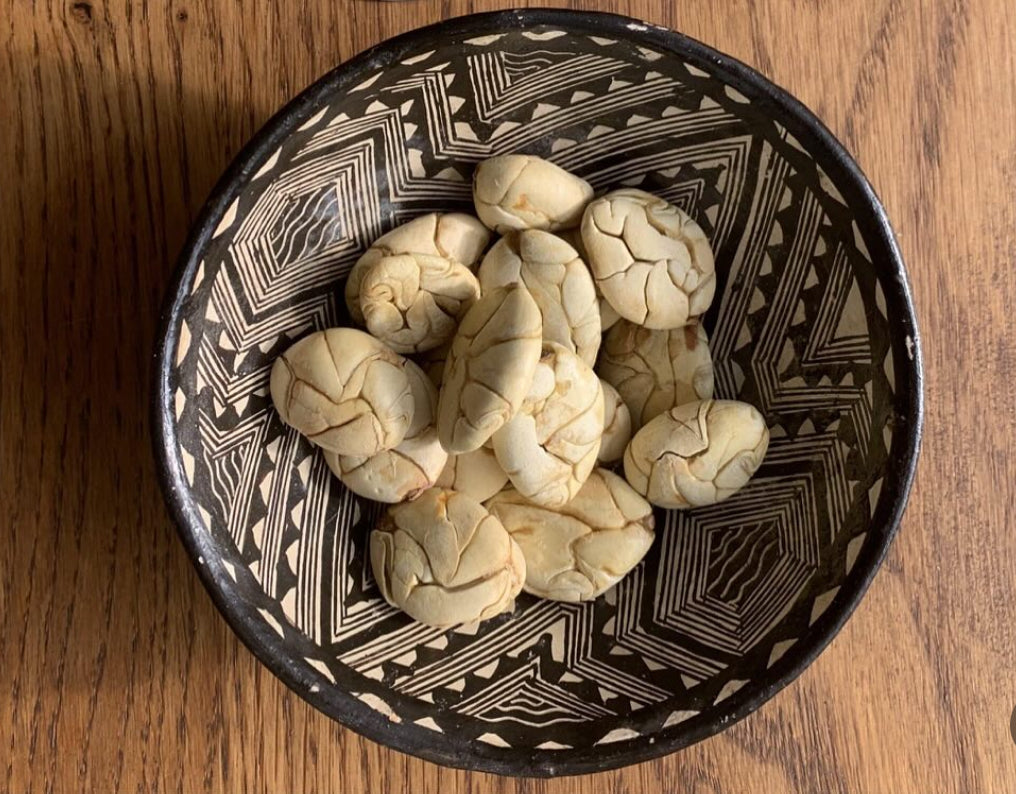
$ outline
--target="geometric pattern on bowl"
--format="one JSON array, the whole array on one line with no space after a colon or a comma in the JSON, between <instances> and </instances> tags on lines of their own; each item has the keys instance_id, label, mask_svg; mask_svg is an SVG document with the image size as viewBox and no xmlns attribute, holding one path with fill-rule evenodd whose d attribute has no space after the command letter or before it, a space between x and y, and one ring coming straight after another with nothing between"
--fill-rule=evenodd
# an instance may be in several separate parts
<instances>
[{"instance_id":1,"label":"geometric pattern on bowl","mask_svg":"<svg viewBox=\"0 0 1016 794\"><path fill-rule=\"evenodd\" d=\"M430 758L498 769L519 750L538 760L530 772L569 768L553 760L583 758L671 735L686 743L716 728L700 727L772 679L773 670L831 606L864 547L890 463L894 425L899 419L894 357L885 289L845 192L803 141L770 115L773 108L705 59L644 45L640 30L612 23L607 33L566 31L532 11L510 32L492 16L435 38L413 40L382 63L361 60L361 81L306 105L288 133L239 176L243 186L200 242L200 261L181 286L167 378L171 439L206 546L229 579L227 599L241 602L258 633L284 649L288 680L316 705L370 733ZM597 188L640 187L673 202L698 221L713 243L719 283L707 320L715 366L717 397L744 399L764 413L772 434L768 456L750 485L721 504L685 513L657 511L657 538L648 557L622 583L591 604L571 605L520 596L515 612L478 625L441 630L414 623L382 600L367 564L365 537L382 508L351 494L331 476L319 451L279 421L268 394L269 367L280 351L311 330L350 323L341 297L344 274L376 236L427 211L469 210L471 166L485 157L512 152L536 153L589 180Z\"/></svg>"}]
</instances>

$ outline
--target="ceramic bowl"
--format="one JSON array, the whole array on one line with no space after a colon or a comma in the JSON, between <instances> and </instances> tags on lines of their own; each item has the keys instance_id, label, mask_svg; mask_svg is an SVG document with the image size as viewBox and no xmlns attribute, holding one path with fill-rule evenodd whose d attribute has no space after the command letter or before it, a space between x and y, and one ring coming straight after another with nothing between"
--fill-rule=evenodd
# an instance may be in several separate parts
<instances>
[{"instance_id":1,"label":"ceramic bowl","mask_svg":"<svg viewBox=\"0 0 1016 794\"><path fill-rule=\"evenodd\" d=\"M904 267L883 209L853 160L810 111L745 65L669 30L613 15L542 10L493 13L455 19L389 40L333 70L285 107L244 149L214 190L183 252L161 325L155 395L155 444L167 502L213 601L245 643L287 685L324 713L380 743L444 764L518 775L578 773L621 766L670 752L724 729L771 697L818 655L857 605L897 529L915 468L922 412L919 342ZM586 178L597 188L638 186L678 204L704 227L715 249L719 290L708 316L717 396L751 402L767 417L772 440L764 465L747 488L718 506L686 512L657 512L657 537L648 558L616 587L594 602L571 606L522 596L513 614L446 631L414 623L382 600L368 566L364 540L381 507L354 496L330 475L321 453L280 421L268 397L269 368L276 355L310 330L347 324L341 285L355 259L383 231L425 212L470 209L471 167L489 155L513 152L539 154Z\"/></svg>"}]
</instances>

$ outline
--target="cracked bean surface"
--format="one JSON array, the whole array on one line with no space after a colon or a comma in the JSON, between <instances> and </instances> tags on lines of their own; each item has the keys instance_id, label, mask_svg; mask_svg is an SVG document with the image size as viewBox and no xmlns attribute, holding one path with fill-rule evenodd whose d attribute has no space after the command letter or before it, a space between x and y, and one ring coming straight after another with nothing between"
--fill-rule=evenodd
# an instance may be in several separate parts
<instances>
[{"instance_id":1,"label":"cracked bean surface","mask_svg":"<svg viewBox=\"0 0 1016 794\"><path fill-rule=\"evenodd\" d=\"M576 355L557 344L549 342L544 345L542 358L536 368L529 391L519 412L493 435L494 454L515 488L534 503L550 507L563 505L575 496L595 465L603 430L603 395L599 380L591 368Z\"/></svg>"},{"instance_id":2,"label":"cracked bean surface","mask_svg":"<svg viewBox=\"0 0 1016 794\"><path fill-rule=\"evenodd\" d=\"M598 283L593 279L600 317L600 327L601 333L605 333L622 318L604 297ZM581 229L575 229L561 230L555 233L574 248L583 262L589 268L589 256L582 241Z\"/></svg>"},{"instance_id":3,"label":"cracked bean surface","mask_svg":"<svg viewBox=\"0 0 1016 794\"><path fill-rule=\"evenodd\" d=\"M442 488L430 488L414 501L390 507L370 536L370 556L373 573L382 594L387 601L420 622L439 627L486 619L511 610L525 580L525 561L521 550L498 519L471 496Z\"/></svg>"},{"instance_id":4,"label":"cracked bean surface","mask_svg":"<svg viewBox=\"0 0 1016 794\"><path fill-rule=\"evenodd\" d=\"M348 275L344 291L345 301L353 321L361 325L365 322L360 305L360 290L362 280L371 267L383 258L395 255L413 253L444 258L471 268L477 265L490 240L490 231L477 219L465 213L431 213L416 218L394 228L374 241L370 247L357 261Z\"/></svg>"},{"instance_id":5,"label":"cracked bean surface","mask_svg":"<svg viewBox=\"0 0 1016 794\"><path fill-rule=\"evenodd\" d=\"M640 561L651 546L654 536L654 518L651 506L618 475L603 469L595 469L575 497L567 505L554 509L535 505L514 489L503 490L486 502L490 512L499 519L521 548L526 561L525 591L541 597L568 602L586 601L595 598L614 585Z\"/></svg>"},{"instance_id":6,"label":"cracked bean surface","mask_svg":"<svg viewBox=\"0 0 1016 794\"><path fill-rule=\"evenodd\" d=\"M680 327L704 313L712 301L715 289L714 257L707 238L699 225L676 206L641 190L625 189L611 192L591 202L583 213L582 237L592 271L603 295L621 317L651 329L667 329Z\"/></svg>"},{"instance_id":7,"label":"cracked bean surface","mask_svg":"<svg viewBox=\"0 0 1016 794\"><path fill-rule=\"evenodd\" d=\"M551 231L578 226L583 210L593 195L592 187L584 180L541 158L529 155L514 154L493 157L479 163L474 171L473 184L473 195L476 214L487 227L501 234L511 230L538 229Z\"/></svg>"},{"instance_id":8,"label":"cracked bean surface","mask_svg":"<svg viewBox=\"0 0 1016 794\"><path fill-rule=\"evenodd\" d=\"M439 347L450 340L461 317L479 297L480 285L475 275L465 266L445 258L419 254L402 254L381 258L365 273L360 284L360 307L369 332L399 353L415 353Z\"/></svg>"},{"instance_id":9,"label":"cracked bean surface","mask_svg":"<svg viewBox=\"0 0 1016 794\"><path fill-rule=\"evenodd\" d=\"M448 353L439 397L437 429L442 444L449 453L459 454L477 449L514 416L521 406L530 386L541 352L542 322L539 308L527 289L519 283L485 292L463 317Z\"/></svg>"},{"instance_id":10,"label":"cracked bean surface","mask_svg":"<svg viewBox=\"0 0 1016 794\"><path fill-rule=\"evenodd\" d=\"M335 328L313 333L289 347L274 363L270 378L270 391L273 402L283 421L324 449L341 454L369 456L398 445L405 437L414 415L415 407L404 358L368 334L352 328Z\"/></svg>"},{"instance_id":11,"label":"cracked bean surface","mask_svg":"<svg viewBox=\"0 0 1016 794\"><path fill-rule=\"evenodd\" d=\"M425 490L435 485L447 462L448 455L439 442L435 424L437 402L437 389L421 368L412 361L406 361L406 368L415 405L414 417L404 440L393 449L381 451L371 456L351 456L325 452L325 460L331 470L345 486L358 495L380 502L395 503L413 499Z\"/></svg>"},{"instance_id":12,"label":"cracked bean surface","mask_svg":"<svg viewBox=\"0 0 1016 794\"><path fill-rule=\"evenodd\" d=\"M540 309L543 323L543 338L555 342L578 354L589 365L594 364L601 342L600 316L592 276L576 250L563 239L544 231L532 230L506 233L486 254L478 271L480 286L484 290L517 282L523 283L529 290Z\"/></svg>"},{"instance_id":13,"label":"cracked bean surface","mask_svg":"<svg viewBox=\"0 0 1016 794\"><path fill-rule=\"evenodd\" d=\"M598 375L616 389L629 408L634 431L673 406L714 396L714 376L708 336L699 322L672 330L651 330L622 319L606 335L596 368Z\"/></svg>"},{"instance_id":14,"label":"cracked bean surface","mask_svg":"<svg viewBox=\"0 0 1016 794\"><path fill-rule=\"evenodd\" d=\"M751 405L739 401L705 400L678 406L656 417L635 434L624 455L624 475L635 490L660 507L680 509L710 505L726 499L745 485L761 465L768 447L769 433L762 415Z\"/></svg>"}]
</instances>

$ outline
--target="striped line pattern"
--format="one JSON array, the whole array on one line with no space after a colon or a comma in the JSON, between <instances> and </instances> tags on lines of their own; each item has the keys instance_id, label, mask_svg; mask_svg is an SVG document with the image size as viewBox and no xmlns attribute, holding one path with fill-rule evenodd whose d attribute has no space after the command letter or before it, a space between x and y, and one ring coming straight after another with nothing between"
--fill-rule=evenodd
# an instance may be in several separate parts
<instances>
[{"instance_id":1,"label":"striped line pattern","mask_svg":"<svg viewBox=\"0 0 1016 794\"><path fill-rule=\"evenodd\" d=\"M892 360L883 356L887 322L879 285L858 275L868 270L867 253L838 190L793 137L704 71L620 41L513 31L412 55L320 108L263 164L225 214L208 246L180 332L175 398L182 461L200 511L237 586L247 581L268 600L256 613L294 646L294 659L390 719L498 746L573 747L630 738L641 713L656 727L677 725L739 690L780 657L829 604L857 556L880 486L891 434L886 421L893 388ZM710 324L718 396L747 399L764 411L772 431L771 450L756 480L726 503L690 513L658 514L658 539L646 560L615 588L592 604L566 605L521 596L513 615L445 631L412 623L380 599L366 559L367 533L382 509L344 490L309 443L283 427L271 407L266 381L274 357L307 331L345 323L340 282L361 252L384 230L426 211L469 208L471 164L492 154L520 150L536 152L586 177L599 189L622 185L648 189L679 205L701 223L712 240L722 280Z\"/></svg>"}]
</instances>

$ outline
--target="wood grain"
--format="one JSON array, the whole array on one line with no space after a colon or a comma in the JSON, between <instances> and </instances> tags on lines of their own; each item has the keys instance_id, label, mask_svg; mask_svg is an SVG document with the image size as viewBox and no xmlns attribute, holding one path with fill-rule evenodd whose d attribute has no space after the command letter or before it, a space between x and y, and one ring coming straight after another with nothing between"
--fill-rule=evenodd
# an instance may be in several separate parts
<instances>
[{"instance_id":1,"label":"wood grain","mask_svg":"<svg viewBox=\"0 0 1016 794\"><path fill-rule=\"evenodd\" d=\"M237 642L203 591L161 504L147 437L148 374L159 303L190 221L227 161L276 108L329 67L390 35L451 15L509 6L507 2L325 0L279 3L0 0L0 791L249 791L634 792L643 790L816 792L1011 791L1016 779L1016 746L1008 731L1016 696L1016 352L1010 328L1016 288L1016 7L1008 0L729 0L570 2L629 14L682 30L754 65L817 111L855 154L887 204L910 269L922 323L927 370L927 430L918 481L901 534L865 601L836 641L794 685L732 730L673 757L594 777L527 782L448 770L384 749L327 720L285 689Z\"/></svg>"}]
</instances>

